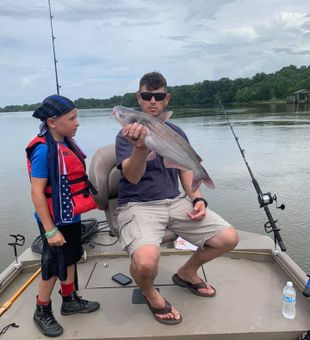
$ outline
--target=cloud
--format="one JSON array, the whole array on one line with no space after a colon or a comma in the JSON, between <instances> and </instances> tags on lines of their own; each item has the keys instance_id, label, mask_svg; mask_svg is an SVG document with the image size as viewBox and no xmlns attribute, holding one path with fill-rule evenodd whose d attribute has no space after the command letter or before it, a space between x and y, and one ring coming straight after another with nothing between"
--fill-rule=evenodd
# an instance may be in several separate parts
<instances>
[{"instance_id":1,"label":"cloud","mask_svg":"<svg viewBox=\"0 0 310 340\"><path fill-rule=\"evenodd\" d=\"M276 19L282 24L286 27L290 28L297 27L301 27L306 24L309 24L310 20L309 16L305 13L295 12L281 12L276 15Z\"/></svg>"},{"instance_id":2,"label":"cloud","mask_svg":"<svg viewBox=\"0 0 310 340\"><path fill-rule=\"evenodd\" d=\"M238 27L236 28L231 28L225 29L224 28L223 33L228 35L231 38L238 39L242 39L246 41L252 41L254 40L259 36L253 27Z\"/></svg>"},{"instance_id":3,"label":"cloud","mask_svg":"<svg viewBox=\"0 0 310 340\"><path fill-rule=\"evenodd\" d=\"M310 55L310 49L308 50L298 50L291 48L276 48L271 50L277 53L280 53L294 55L299 55L303 56L306 55Z\"/></svg>"},{"instance_id":4,"label":"cloud","mask_svg":"<svg viewBox=\"0 0 310 340\"><path fill-rule=\"evenodd\" d=\"M42 70L40 73L28 75L29 76L24 76L21 81L21 86L24 87L31 87L35 86L35 84L33 84L39 80L43 79L47 77L47 73L46 70Z\"/></svg>"},{"instance_id":5,"label":"cloud","mask_svg":"<svg viewBox=\"0 0 310 340\"><path fill-rule=\"evenodd\" d=\"M191 38L188 36L184 35L180 35L178 36L161 36L162 38L171 40L176 41L180 41L185 42L189 40Z\"/></svg>"}]
</instances>

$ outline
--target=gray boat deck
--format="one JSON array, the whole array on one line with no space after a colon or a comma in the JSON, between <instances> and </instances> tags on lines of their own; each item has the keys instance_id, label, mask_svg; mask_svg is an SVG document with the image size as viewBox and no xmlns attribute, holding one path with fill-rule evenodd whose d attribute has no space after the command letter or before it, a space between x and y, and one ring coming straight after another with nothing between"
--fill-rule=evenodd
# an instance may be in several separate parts
<instances>
[{"instance_id":1,"label":"gray boat deck","mask_svg":"<svg viewBox=\"0 0 310 340\"><path fill-rule=\"evenodd\" d=\"M285 254L274 255L272 251L273 243L268 237L241 231L241 241L236 250L205 265L200 274L216 287L217 295L213 298L204 298L194 295L186 289L177 287L172 282L171 277L190 254L190 252L163 249L156 285L164 297L174 305L182 314L183 322L174 326L160 325L153 317L146 304L132 304L132 293L137 287L133 284L123 287L112 281L111 276L119 272L129 275L129 258L125 253L117 251L118 244L113 249L99 246L92 250L87 248L88 258L86 262L78 264L79 274L79 294L88 299L93 299L101 302L101 308L96 312L85 315L61 316L59 312L61 301L56 288L52 297L54 314L64 328L64 333L59 339L212 339L234 339L238 340L259 339L275 340L298 339L298 335L310 328L310 303L301 293L302 288L306 281L306 276L296 264ZM0 319L0 329L14 321L20 328L9 328L1 339L46 339L36 328L32 320L38 279L36 279L13 304ZM299 289L297 293L297 311L295 320L285 320L281 314L281 293L286 281L292 280ZM24 269L0 296L1 305L18 290L17 289L34 273ZM34 263L38 257L29 250L22 256L32 258L29 264Z\"/></svg>"}]
</instances>

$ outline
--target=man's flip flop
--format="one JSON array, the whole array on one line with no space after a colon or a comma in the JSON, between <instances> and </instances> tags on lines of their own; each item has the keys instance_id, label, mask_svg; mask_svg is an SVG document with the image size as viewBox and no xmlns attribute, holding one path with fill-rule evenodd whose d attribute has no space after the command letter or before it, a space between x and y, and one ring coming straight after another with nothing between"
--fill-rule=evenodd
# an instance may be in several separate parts
<instances>
[{"instance_id":1,"label":"man's flip flop","mask_svg":"<svg viewBox=\"0 0 310 340\"><path fill-rule=\"evenodd\" d=\"M182 317L180 314L180 319L163 319L161 318L157 315L156 314L162 315L166 314L171 313L172 309L172 307L170 303L166 300L165 301L165 306L162 308L156 308L150 305L150 304L146 297L145 296L145 300L150 310L153 314L154 318L160 323L168 325L174 325L179 323L182 321Z\"/></svg>"},{"instance_id":2,"label":"man's flip flop","mask_svg":"<svg viewBox=\"0 0 310 340\"><path fill-rule=\"evenodd\" d=\"M193 284L180 278L177 273L173 275L172 280L177 286L182 287L188 288L191 292L199 296L204 297L213 297L216 295L216 291L214 287L210 285L210 286L214 291L213 293L209 294L205 293L201 293L198 289L201 288L205 288L208 286L207 285L202 279L200 283L194 284Z\"/></svg>"}]
</instances>

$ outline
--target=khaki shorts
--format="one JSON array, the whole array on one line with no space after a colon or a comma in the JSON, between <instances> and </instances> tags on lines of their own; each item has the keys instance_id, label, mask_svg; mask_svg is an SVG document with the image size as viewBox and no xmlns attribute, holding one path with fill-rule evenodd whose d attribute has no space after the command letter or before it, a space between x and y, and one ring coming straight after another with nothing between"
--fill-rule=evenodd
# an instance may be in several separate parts
<instances>
[{"instance_id":1,"label":"khaki shorts","mask_svg":"<svg viewBox=\"0 0 310 340\"><path fill-rule=\"evenodd\" d=\"M139 247L150 244L160 246L167 228L189 242L199 247L203 247L206 241L226 228L232 226L220 216L210 209L207 208L206 216L203 220L197 221L192 220L187 216L187 212L193 211L192 201L188 197L183 194L174 199L169 199L146 202L131 202L117 209L117 226L123 248L127 250L130 254Z\"/></svg>"}]
</instances>

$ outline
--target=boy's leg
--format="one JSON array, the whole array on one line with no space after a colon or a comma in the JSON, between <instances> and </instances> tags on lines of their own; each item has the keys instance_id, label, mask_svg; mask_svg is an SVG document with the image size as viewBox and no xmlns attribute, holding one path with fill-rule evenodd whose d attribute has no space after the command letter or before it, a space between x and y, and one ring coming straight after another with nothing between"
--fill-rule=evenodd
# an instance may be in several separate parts
<instances>
[{"instance_id":1,"label":"boy's leg","mask_svg":"<svg viewBox=\"0 0 310 340\"><path fill-rule=\"evenodd\" d=\"M50 279L46 280L41 279L39 285L39 294L37 297L36 309L33 318L35 323L38 327L42 334L47 336L54 337L61 335L63 332L62 326L58 323L53 314L52 309L51 299L50 298L57 279L57 277L51 277Z\"/></svg>"},{"instance_id":2,"label":"boy's leg","mask_svg":"<svg viewBox=\"0 0 310 340\"><path fill-rule=\"evenodd\" d=\"M74 264L67 267L67 277L66 281L61 281L61 293L63 301L61 308L61 315L70 315L78 313L88 313L96 311L100 307L100 303L95 301L90 301L83 299L77 295L74 285L74 278L75 266Z\"/></svg>"}]
</instances>

